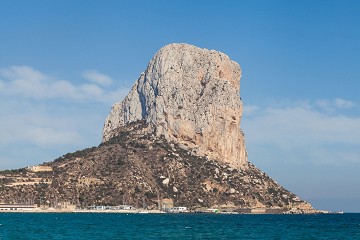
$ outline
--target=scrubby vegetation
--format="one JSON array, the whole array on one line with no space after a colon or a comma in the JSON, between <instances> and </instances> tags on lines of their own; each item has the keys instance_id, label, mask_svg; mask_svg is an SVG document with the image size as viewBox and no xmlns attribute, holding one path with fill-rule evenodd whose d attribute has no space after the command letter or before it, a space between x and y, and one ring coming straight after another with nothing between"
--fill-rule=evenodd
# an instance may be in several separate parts
<instances>
[{"instance_id":1,"label":"scrubby vegetation","mask_svg":"<svg viewBox=\"0 0 360 240\"><path fill-rule=\"evenodd\" d=\"M40 204L54 205L60 201L70 201L80 206L99 205L110 205L129 204L139 208L145 204L150 208L157 208L157 199L171 198L177 206L186 206L191 209L221 206L231 206L235 208L250 208L261 206L268 208L279 207L287 209L304 202L275 182L268 176L250 163L243 169L237 169L217 161L193 155L188 151L181 148L176 144L154 136L151 131L151 127L143 122L138 122L119 129L117 136L98 146L67 154L51 162L44 164L53 168L53 172L29 172L25 169L2 171L0 175L0 202L30 202Z\"/></svg>"}]
</instances>

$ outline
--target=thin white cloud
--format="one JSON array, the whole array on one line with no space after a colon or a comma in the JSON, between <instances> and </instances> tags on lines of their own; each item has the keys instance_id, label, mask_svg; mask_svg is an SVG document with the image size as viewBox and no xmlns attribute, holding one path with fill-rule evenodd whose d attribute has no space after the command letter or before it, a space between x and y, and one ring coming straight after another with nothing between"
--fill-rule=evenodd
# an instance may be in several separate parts
<instances>
[{"instance_id":1,"label":"thin white cloud","mask_svg":"<svg viewBox=\"0 0 360 240\"><path fill-rule=\"evenodd\" d=\"M75 129L73 130L69 130L63 131L58 129L38 127L39 128L27 129L23 134L24 138L23 140L37 144L39 146L43 147L59 145L64 145L73 144L83 140L79 134Z\"/></svg>"},{"instance_id":2,"label":"thin white cloud","mask_svg":"<svg viewBox=\"0 0 360 240\"><path fill-rule=\"evenodd\" d=\"M99 72L96 70L87 70L82 73L83 78L84 78L88 80L98 84L102 86L107 86L112 84L113 82L113 80L108 76Z\"/></svg>"},{"instance_id":3,"label":"thin white cloud","mask_svg":"<svg viewBox=\"0 0 360 240\"><path fill-rule=\"evenodd\" d=\"M27 96L32 95L35 97L43 97L44 94L48 95L50 91L47 91L48 84L47 77L38 71L26 66L12 66L7 69L0 69L0 76L3 80L3 87L2 91L8 94L21 94L21 96Z\"/></svg>"},{"instance_id":4,"label":"thin white cloud","mask_svg":"<svg viewBox=\"0 0 360 240\"><path fill-rule=\"evenodd\" d=\"M336 98L331 100L325 99L321 99L316 101L315 104L319 108L328 112L335 112L340 109L350 109L355 107L356 105L357 104L349 100L347 100L340 98Z\"/></svg>"},{"instance_id":5,"label":"thin white cloud","mask_svg":"<svg viewBox=\"0 0 360 240\"><path fill-rule=\"evenodd\" d=\"M102 88L96 85L92 84L84 84L80 86L81 92L82 92L87 95L92 96L99 97L99 98L103 97L104 91Z\"/></svg>"},{"instance_id":6,"label":"thin white cloud","mask_svg":"<svg viewBox=\"0 0 360 240\"><path fill-rule=\"evenodd\" d=\"M334 104L339 108L351 108L355 106L355 103L351 101L342 99L341 98L338 98L334 99Z\"/></svg>"},{"instance_id":7,"label":"thin white cloud","mask_svg":"<svg viewBox=\"0 0 360 240\"><path fill-rule=\"evenodd\" d=\"M95 102L101 102L111 104L122 99L129 90L128 88L106 89L102 86L111 83L111 78L97 72L88 72L89 78L87 78L95 83L88 83L76 85L69 81L54 78L28 66L10 66L12 67L0 69L0 79L2 79L0 86L0 93L10 96L15 96L21 98L26 97L36 99L58 99L60 98L70 100L83 100ZM124 92L126 93L123 95L110 98L109 96L114 96L114 93Z\"/></svg>"},{"instance_id":8,"label":"thin white cloud","mask_svg":"<svg viewBox=\"0 0 360 240\"><path fill-rule=\"evenodd\" d=\"M50 109L44 108L40 105L34 104L27 104L25 105L8 102L11 108L0 109L0 113L2 116L2 123L0 126L0 131L2 132L2 136L0 139L0 145L25 144L29 144L44 148L56 146L72 145L82 143L86 140L80 132L79 126L84 119L79 119L75 114L64 115L60 113L54 112ZM27 109L29 105L32 109Z\"/></svg>"},{"instance_id":9,"label":"thin white cloud","mask_svg":"<svg viewBox=\"0 0 360 240\"><path fill-rule=\"evenodd\" d=\"M259 107L255 105L244 105L243 111L243 115L248 116L249 116L255 113L259 110Z\"/></svg>"},{"instance_id":10,"label":"thin white cloud","mask_svg":"<svg viewBox=\"0 0 360 240\"><path fill-rule=\"evenodd\" d=\"M0 69L0 74L3 78L7 79L16 80L26 79L33 80L37 81L46 78L42 73L30 67L26 66L12 66L8 68L4 68Z\"/></svg>"},{"instance_id":11,"label":"thin white cloud","mask_svg":"<svg viewBox=\"0 0 360 240\"><path fill-rule=\"evenodd\" d=\"M103 102L107 103L111 103L112 104L121 100L125 98L125 96L129 93L130 89L128 88L119 88L112 91L108 92L105 94L103 94L102 98Z\"/></svg>"},{"instance_id":12,"label":"thin white cloud","mask_svg":"<svg viewBox=\"0 0 360 240\"><path fill-rule=\"evenodd\" d=\"M316 101L315 104L318 107L322 109L327 111L331 110L331 105L329 100L321 99L320 99Z\"/></svg>"},{"instance_id":13,"label":"thin white cloud","mask_svg":"<svg viewBox=\"0 0 360 240\"><path fill-rule=\"evenodd\" d=\"M63 80L58 80L60 81L55 81L50 84L45 88L50 93L44 93L43 98L61 98L76 99L80 99L85 97L81 91L81 89L79 92L79 89L71 83L67 81Z\"/></svg>"},{"instance_id":14,"label":"thin white cloud","mask_svg":"<svg viewBox=\"0 0 360 240\"><path fill-rule=\"evenodd\" d=\"M95 81L82 83L77 83L57 78L44 73L29 66L12 66L7 68L0 68L0 113L1 119L0 130L1 134L0 141L0 151L2 159L14 160L6 163L0 161L0 169L17 167L46 161L50 161L64 153L99 144L101 140L101 132L105 118L114 103L125 97L130 88L116 86L107 88Z\"/></svg>"},{"instance_id":15,"label":"thin white cloud","mask_svg":"<svg viewBox=\"0 0 360 240\"><path fill-rule=\"evenodd\" d=\"M246 137L247 143L253 149L262 148L266 147L267 150L263 152L265 159L267 155L273 155L273 151L278 151L279 155L286 154L287 158L282 160L289 161L308 162L316 164L335 164L347 162L355 162L360 163L360 124L360 116L348 116L335 111L330 114L322 107L319 110L319 101L314 104L300 104L289 107L275 107L259 108L256 115L243 116L242 129L243 127ZM325 102L335 105L336 99Z\"/></svg>"}]
</instances>

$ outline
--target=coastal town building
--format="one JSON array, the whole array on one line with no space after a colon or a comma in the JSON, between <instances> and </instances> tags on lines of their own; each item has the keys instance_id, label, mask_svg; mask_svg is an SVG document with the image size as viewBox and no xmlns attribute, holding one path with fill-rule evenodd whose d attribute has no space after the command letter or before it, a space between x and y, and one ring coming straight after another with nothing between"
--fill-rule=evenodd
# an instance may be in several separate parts
<instances>
[{"instance_id":1,"label":"coastal town building","mask_svg":"<svg viewBox=\"0 0 360 240\"><path fill-rule=\"evenodd\" d=\"M166 198L159 200L159 206L162 206L158 209L163 211L165 212L169 211L167 210L173 208L173 206L174 204L172 199L170 198Z\"/></svg>"},{"instance_id":2,"label":"coastal town building","mask_svg":"<svg viewBox=\"0 0 360 240\"><path fill-rule=\"evenodd\" d=\"M209 208L205 210L205 212L212 213L218 213L219 211L219 209L215 208Z\"/></svg>"},{"instance_id":3,"label":"coastal town building","mask_svg":"<svg viewBox=\"0 0 360 240\"><path fill-rule=\"evenodd\" d=\"M53 171L52 167L48 166L28 166L27 169L28 171L33 172L51 172Z\"/></svg>"},{"instance_id":4,"label":"coastal town building","mask_svg":"<svg viewBox=\"0 0 360 240\"><path fill-rule=\"evenodd\" d=\"M70 202L64 201L66 202L59 202L56 207L56 208L61 210L62 211L71 211L76 210L76 205L75 205Z\"/></svg>"},{"instance_id":5,"label":"coastal town building","mask_svg":"<svg viewBox=\"0 0 360 240\"><path fill-rule=\"evenodd\" d=\"M174 207L166 209L166 212L173 213L180 213L187 212L187 207L183 207L181 206L179 207Z\"/></svg>"},{"instance_id":6,"label":"coastal town building","mask_svg":"<svg viewBox=\"0 0 360 240\"><path fill-rule=\"evenodd\" d=\"M37 205L35 204L0 204L0 211L20 211L33 210L37 208Z\"/></svg>"},{"instance_id":7,"label":"coastal town building","mask_svg":"<svg viewBox=\"0 0 360 240\"><path fill-rule=\"evenodd\" d=\"M132 206L128 205L109 206L100 205L98 206L89 206L88 205L87 210L95 210L99 211L112 210L133 210L136 209Z\"/></svg>"}]
</instances>

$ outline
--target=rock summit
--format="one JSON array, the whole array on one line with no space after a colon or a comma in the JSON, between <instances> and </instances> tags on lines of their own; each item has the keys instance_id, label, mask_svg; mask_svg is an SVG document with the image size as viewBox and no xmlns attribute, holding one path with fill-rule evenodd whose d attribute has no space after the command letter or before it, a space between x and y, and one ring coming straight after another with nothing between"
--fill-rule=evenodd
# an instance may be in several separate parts
<instances>
[{"instance_id":1,"label":"rock summit","mask_svg":"<svg viewBox=\"0 0 360 240\"><path fill-rule=\"evenodd\" d=\"M236 167L246 166L247 158L244 135L240 128L243 106L240 96L240 87L241 69L238 63L234 62L226 54L213 50L203 49L187 44L169 44L158 51L150 61L145 71L140 76L125 99L118 103L114 104L110 113L106 119L103 130L103 143L115 136L119 127L142 119L153 125L158 136L163 136L168 140L178 143L185 149L190 150L196 155L205 156Z\"/></svg>"}]
</instances>

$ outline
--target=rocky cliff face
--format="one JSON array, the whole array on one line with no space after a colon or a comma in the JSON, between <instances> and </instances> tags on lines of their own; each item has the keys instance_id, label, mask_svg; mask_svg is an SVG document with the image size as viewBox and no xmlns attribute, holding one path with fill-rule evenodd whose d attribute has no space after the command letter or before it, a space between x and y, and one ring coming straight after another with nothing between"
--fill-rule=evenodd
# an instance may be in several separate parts
<instances>
[{"instance_id":1,"label":"rocky cliff face","mask_svg":"<svg viewBox=\"0 0 360 240\"><path fill-rule=\"evenodd\" d=\"M156 134L165 137L165 139L179 143L182 148L190 150L196 155L209 157L236 167L246 167L247 159L244 136L240 128L240 124L243 106L240 97L240 83L241 71L240 66L226 55L218 51L203 49L187 44L171 44L162 48L151 60L145 72L141 74L130 92L123 101L115 104L105 122L103 133L103 143L116 136L118 128L135 121L143 120L154 125Z\"/></svg>"}]
</instances>

